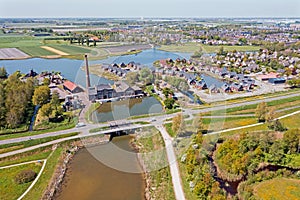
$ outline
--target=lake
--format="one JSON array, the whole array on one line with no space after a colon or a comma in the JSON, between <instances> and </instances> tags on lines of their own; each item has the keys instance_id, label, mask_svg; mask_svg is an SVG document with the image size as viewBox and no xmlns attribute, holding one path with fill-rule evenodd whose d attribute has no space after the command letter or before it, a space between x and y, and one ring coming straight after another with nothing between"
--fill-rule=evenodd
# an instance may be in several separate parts
<instances>
[{"instance_id":1,"label":"lake","mask_svg":"<svg viewBox=\"0 0 300 200\"><path fill-rule=\"evenodd\" d=\"M0 67L4 66L9 74L13 73L18 70L24 73L28 73L32 69L39 73L43 71L60 71L64 77L76 83L85 87L85 72L79 69L86 64L83 60L61 59L54 59L34 58L29 59L19 60L0 60ZM108 63L106 64L119 63L128 63L132 61L151 67L153 66L153 62L157 60L169 58L175 59L179 57L180 58L189 58L191 54L185 53L174 53L153 49L149 49L137 54L120 56L116 56L110 57L106 59L100 60L89 61L89 65ZM95 75L91 75L91 85L102 83L111 83L113 82L103 78Z\"/></svg>"}]
</instances>

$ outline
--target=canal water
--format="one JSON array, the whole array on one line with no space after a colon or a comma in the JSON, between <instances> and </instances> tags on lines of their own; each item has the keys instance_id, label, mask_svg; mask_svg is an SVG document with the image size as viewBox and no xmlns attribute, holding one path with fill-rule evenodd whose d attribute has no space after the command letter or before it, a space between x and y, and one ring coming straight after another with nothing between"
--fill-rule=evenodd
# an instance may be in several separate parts
<instances>
[{"instance_id":1,"label":"canal water","mask_svg":"<svg viewBox=\"0 0 300 200\"><path fill-rule=\"evenodd\" d=\"M110 143L97 146L84 148L78 151L70 163L60 192L56 195L55 199L60 200L72 200L76 199L85 200L95 199L112 200L139 200L144 199L145 183L137 157L133 150L129 144L131 136L123 136L121 137L115 137Z\"/></svg>"}]
</instances>

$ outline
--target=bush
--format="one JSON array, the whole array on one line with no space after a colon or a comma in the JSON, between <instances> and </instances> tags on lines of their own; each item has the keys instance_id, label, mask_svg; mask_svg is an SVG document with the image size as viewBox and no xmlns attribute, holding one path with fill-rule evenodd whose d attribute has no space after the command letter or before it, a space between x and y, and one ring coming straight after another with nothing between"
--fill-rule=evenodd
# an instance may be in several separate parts
<instances>
[{"instance_id":1,"label":"bush","mask_svg":"<svg viewBox=\"0 0 300 200\"><path fill-rule=\"evenodd\" d=\"M22 171L18 174L17 175L15 178L15 182L18 184L22 184L27 183L32 181L36 178L37 174L37 173L32 170L24 170Z\"/></svg>"}]
</instances>

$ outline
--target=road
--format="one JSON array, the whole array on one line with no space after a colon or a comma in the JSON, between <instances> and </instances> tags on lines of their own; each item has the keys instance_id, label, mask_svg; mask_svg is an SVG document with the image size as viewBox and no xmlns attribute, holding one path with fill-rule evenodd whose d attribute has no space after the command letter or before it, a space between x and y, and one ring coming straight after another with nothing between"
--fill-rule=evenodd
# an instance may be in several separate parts
<instances>
[{"instance_id":1,"label":"road","mask_svg":"<svg viewBox=\"0 0 300 200\"><path fill-rule=\"evenodd\" d=\"M184 200L185 198L181 180L181 178L177 162L177 158L173 147L172 140L172 139L167 132L163 126L162 123L160 123L154 126L160 131L160 132L164 140L167 154L168 161L170 169L175 196L177 200Z\"/></svg>"},{"instance_id":2,"label":"road","mask_svg":"<svg viewBox=\"0 0 300 200\"><path fill-rule=\"evenodd\" d=\"M174 117L178 113L173 113L175 114L170 114L155 116L155 121L153 121L153 117L149 117L131 120L126 120L127 123L131 123L131 125L127 126L126 129L136 128L141 127L154 125L160 132L163 138L165 143L168 160L176 199L179 200L184 200L185 198L180 176L179 167L178 169L177 159L172 143L172 139L167 132L163 126L163 124L166 119ZM48 137L53 136L61 135L74 132L81 132L81 134L79 135L66 138L62 138L57 140L34 146L10 152L2 154L0 154L0 158L9 156L28 151L45 146L59 143L65 141L82 137L90 136L94 135L103 134L109 130L93 133L89 133L90 129L102 127L109 126L109 122L101 124L87 124L85 127L77 128L55 132L47 133L39 135L18 138L0 141L0 145L24 141L31 139L36 139ZM279 100L292 97L299 96L300 94L290 94L290 95L260 99L252 101L248 101L239 103L228 104L218 105L214 107L205 108L197 110L186 109L182 112L189 115L189 119L193 118L193 114L197 114L214 111L243 106L251 105L263 102L267 102ZM223 132L245 128L259 125L262 123L259 123L251 125L210 133L211 134L215 134ZM146 121L151 123L146 125L134 124L132 123ZM300 111L280 117L280 119L294 115L300 113ZM120 130L126 127L121 127Z\"/></svg>"},{"instance_id":3,"label":"road","mask_svg":"<svg viewBox=\"0 0 300 200\"><path fill-rule=\"evenodd\" d=\"M288 95L275 97L260 99L252 101L248 101L239 103L225 104L219 105L212 107L205 108L197 110L187 109L183 110L184 114L186 114L190 115L190 117L195 114L197 114L215 111L244 106L256 104L263 102L267 102L279 100L288 98L293 97L300 96L300 94L296 93L298 94L290 94ZM83 134L87 134L90 129L108 126L110 122L106 122L108 123L96 124L88 124L84 127L78 128L74 128L66 130L36 135L17 138L5 140L0 140L0 145L13 143L25 141L32 139L38 139L42 138L55 136L62 135L75 132L80 132ZM174 113L172 114L168 114L142 118L138 119L128 120L125 121L128 123L145 122L151 122L154 117L157 121L161 121L161 122L165 120L173 117L177 115L179 113Z\"/></svg>"}]
</instances>

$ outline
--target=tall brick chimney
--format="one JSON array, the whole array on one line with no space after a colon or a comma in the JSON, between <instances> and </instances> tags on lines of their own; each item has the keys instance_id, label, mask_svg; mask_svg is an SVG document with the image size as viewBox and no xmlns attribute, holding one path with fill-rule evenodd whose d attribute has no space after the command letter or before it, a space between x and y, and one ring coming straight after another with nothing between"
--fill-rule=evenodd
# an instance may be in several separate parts
<instances>
[{"instance_id":1,"label":"tall brick chimney","mask_svg":"<svg viewBox=\"0 0 300 200\"><path fill-rule=\"evenodd\" d=\"M88 57L86 53L84 57L85 57L86 67L85 65L86 69L86 88L89 89L87 88L91 87L90 78L89 70L88 61Z\"/></svg>"}]
</instances>

